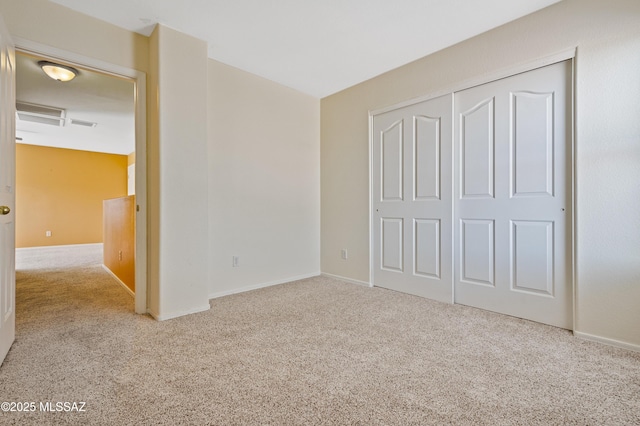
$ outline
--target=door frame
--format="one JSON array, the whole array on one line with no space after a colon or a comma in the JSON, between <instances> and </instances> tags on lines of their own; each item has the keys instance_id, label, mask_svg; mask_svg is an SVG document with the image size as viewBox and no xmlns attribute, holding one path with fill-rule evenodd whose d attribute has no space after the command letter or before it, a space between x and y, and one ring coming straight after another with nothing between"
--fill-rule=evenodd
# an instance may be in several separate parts
<instances>
[{"instance_id":1,"label":"door frame","mask_svg":"<svg viewBox=\"0 0 640 426\"><path fill-rule=\"evenodd\" d=\"M140 71L107 62L43 44L13 36L13 40L17 51L33 54L48 59L62 61L72 65L129 80L134 83L135 135L136 166L135 171L135 184L137 211L136 215L135 236L135 312L139 314L148 314L147 285L147 160L146 90L146 74Z\"/></svg>"},{"instance_id":2,"label":"door frame","mask_svg":"<svg viewBox=\"0 0 640 426\"><path fill-rule=\"evenodd\" d=\"M369 286L374 288L374 226L376 226L374 219L374 186L373 177L374 167L373 160L375 135L374 134L374 117L387 112L426 101L449 94L453 94L457 92L546 66L565 61L570 60L572 76L571 81L571 122L569 126L571 130L569 153L572 168L568 171L570 199L572 210L570 229L570 235L571 265L567 266L571 273L571 281L573 327L575 331L576 319L576 284L577 280L576 253L576 224L577 220L576 197L576 113L575 109L576 101L576 62L578 47L574 46L563 51L497 70L490 73L468 79L436 91L385 107L369 110L368 117L369 141L368 140L369 161ZM454 279L452 279L451 286L452 295L454 293ZM454 197L452 197L451 211L454 212L453 208ZM455 159L452 154L452 171ZM452 251L452 263L454 259Z\"/></svg>"}]
</instances>

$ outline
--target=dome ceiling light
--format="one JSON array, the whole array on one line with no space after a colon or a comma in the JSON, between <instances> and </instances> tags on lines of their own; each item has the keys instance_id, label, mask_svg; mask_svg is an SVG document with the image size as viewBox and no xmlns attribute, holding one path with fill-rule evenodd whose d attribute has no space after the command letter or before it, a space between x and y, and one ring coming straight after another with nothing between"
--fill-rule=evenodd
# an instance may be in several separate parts
<instances>
[{"instance_id":1,"label":"dome ceiling light","mask_svg":"<svg viewBox=\"0 0 640 426\"><path fill-rule=\"evenodd\" d=\"M46 75L55 80L63 82L68 82L75 78L78 73L76 69L71 67L47 61L39 61L38 64L42 69Z\"/></svg>"}]
</instances>

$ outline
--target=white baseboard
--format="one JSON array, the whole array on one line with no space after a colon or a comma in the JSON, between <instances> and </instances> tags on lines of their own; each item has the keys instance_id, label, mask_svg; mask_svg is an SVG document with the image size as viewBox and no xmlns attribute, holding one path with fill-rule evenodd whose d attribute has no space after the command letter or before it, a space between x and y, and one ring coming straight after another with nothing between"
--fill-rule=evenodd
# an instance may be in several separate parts
<instances>
[{"instance_id":1,"label":"white baseboard","mask_svg":"<svg viewBox=\"0 0 640 426\"><path fill-rule=\"evenodd\" d=\"M600 343L629 350L637 352L640 352L640 345L633 344L613 339L597 336L577 331L574 331L573 334L577 337L586 340Z\"/></svg>"},{"instance_id":2,"label":"white baseboard","mask_svg":"<svg viewBox=\"0 0 640 426\"><path fill-rule=\"evenodd\" d=\"M78 244L62 245L40 246L39 246L16 248L17 251L39 250L43 249L56 248L71 248L75 247L79 248L81 247L96 246L101 246L104 244L102 243L87 243L85 244Z\"/></svg>"},{"instance_id":3,"label":"white baseboard","mask_svg":"<svg viewBox=\"0 0 640 426\"><path fill-rule=\"evenodd\" d=\"M285 279L277 280L266 282L225 291L212 293L209 295L209 299L213 299L254 290L287 283L295 281L319 276L321 272L314 272L314 273L291 277Z\"/></svg>"},{"instance_id":4,"label":"white baseboard","mask_svg":"<svg viewBox=\"0 0 640 426\"><path fill-rule=\"evenodd\" d=\"M352 279L332 274L326 273L322 273L321 275L326 277L331 278L338 280L343 281L354 284L369 287L374 287L371 283L363 281L357 280Z\"/></svg>"},{"instance_id":5,"label":"white baseboard","mask_svg":"<svg viewBox=\"0 0 640 426\"><path fill-rule=\"evenodd\" d=\"M172 319L187 315L193 314L201 312L208 311L211 307L208 303L207 305L192 309L183 311L172 312L172 313L160 315L152 310L148 310L148 312L152 317L158 321L163 321Z\"/></svg>"},{"instance_id":6,"label":"white baseboard","mask_svg":"<svg viewBox=\"0 0 640 426\"><path fill-rule=\"evenodd\" d=\"M104 270L108 272L116 281L118 283L133 297L135 298L135 294L124 282L120 280L120 278L113 273L107 266L103 264L102 266Z\"/></svg>"}]
</instances>

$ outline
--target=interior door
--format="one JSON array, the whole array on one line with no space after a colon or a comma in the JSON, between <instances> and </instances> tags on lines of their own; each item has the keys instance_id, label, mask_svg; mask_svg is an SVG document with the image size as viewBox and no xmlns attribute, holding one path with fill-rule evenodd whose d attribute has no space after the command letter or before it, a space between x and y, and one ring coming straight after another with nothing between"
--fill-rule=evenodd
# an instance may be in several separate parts
<instances>
[{"instance_id":1,"label":"interior door","mask_svg":"<svg viewBox=\"0 0 640 426\"><path fill-rule=\"evenodd\" d=\"M572 215L571 190L571 110L572 106L571 61L566 61L456 93L454 102L455 130L455 255L455 302L570 329L572 325L571 219Z\"/></svg>"},{"instance_id":2,"label":"interior door","mask_svg":"<svg viewBox=\"0 0 640 426\"><path fill-rule=\"evenodd\" d=\"M0 15L0 364L4 359L15 339L15 229L14 218L15 196L14 192L15 176L15 57L14 48L3 20Z\"/></svg>"},{"instance_id":3,"label":"interior door","mask_svg":"<svg viewBox=\"0 0 640 426\"><path fill-rule=\"evenodd\" d=\"M373 116L372 216L373 254L373 281L374 285L451 303L453 298L452 279L452 168L451 164L452 116L452 96L448 95Z\"/></svg>"}]
</instances>

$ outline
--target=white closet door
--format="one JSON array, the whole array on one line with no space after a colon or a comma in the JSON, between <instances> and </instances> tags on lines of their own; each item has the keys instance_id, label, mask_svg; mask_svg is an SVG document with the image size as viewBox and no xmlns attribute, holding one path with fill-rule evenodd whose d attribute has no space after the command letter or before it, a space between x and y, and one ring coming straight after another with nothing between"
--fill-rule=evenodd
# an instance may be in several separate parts
<instances>
[{"instance_id":1,"label":"white closet door","mask_svg":"<svg viewBox=\"0 0 640 426\"><path fill-rule=\"evenodd\" d=\"M453 298L452 290L452 164L452 96L448 95L374 116L373 121L373 140L372 201L373 269L373 281L374 285L451 303Z\"/></svg>"},{"instance_id":2,"label":"white closet door","mask_svg":"<svg viewBox=\"0 0 640 426\"><path fill-rule=\"evenodd\" d=\"M459 92L454 97L455 137L454 228L455 302L565 328L572 329L571 212L571 63L566 61Z\"/></svg>"}]
</instances>

